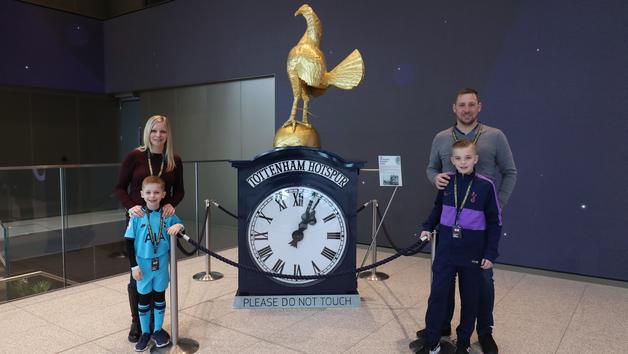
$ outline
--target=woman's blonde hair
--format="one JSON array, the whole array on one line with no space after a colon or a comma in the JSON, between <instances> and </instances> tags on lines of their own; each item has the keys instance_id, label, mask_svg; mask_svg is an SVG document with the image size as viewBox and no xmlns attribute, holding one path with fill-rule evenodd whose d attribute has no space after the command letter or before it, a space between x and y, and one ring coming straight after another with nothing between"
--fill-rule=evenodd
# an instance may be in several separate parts
<instances>
[{"instance_id":1,"label":"woman's blonde hair","mask_svg":"<svg viewBox=\"0 0 628 354\"><path fill-rule=\"evenodd\" d=\"M150 144L150 133L154 126L159 123L164 123L167 133L167 137L163 153L163 157L166 163L166 172L171 172L176 166L174 158L173 145L172 136L170 126L168 120L166 116L158 115L153 116L149 117L145 125L143 133L143 145L137 148L141 151L146 151L147 149L152 152Z\"/></svg>"}]
</instances>

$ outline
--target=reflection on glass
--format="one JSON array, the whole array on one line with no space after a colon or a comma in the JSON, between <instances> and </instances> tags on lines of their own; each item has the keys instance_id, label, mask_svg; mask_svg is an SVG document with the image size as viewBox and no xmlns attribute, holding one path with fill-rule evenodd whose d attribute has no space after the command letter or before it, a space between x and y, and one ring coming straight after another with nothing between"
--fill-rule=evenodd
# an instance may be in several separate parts
<instances>
[{"instance_id":1,"label":"reflection on glass","mask_svg":"<svg viewBox=\"0 0 628 354\"><path fill-rule=\"evenodd\" d=\"M125 212L112 192L120 168L117 164L74 167L31 169L0 169L0 286L0 303L109 276L128 272L129 266L123 238L126 221ZM200 230L204 225L205 199L215 200L228 210L237 214L236 194L237 190L236 172L228 161L217 162L184 163L185 198L176 208L176 213L184 222L187 234L194 239L198 239ZM237 220L211 205L211 249L218 250L237 246ZM178 259L184 258L183 253L177 251Z\"/></svg>"}]
</instances>

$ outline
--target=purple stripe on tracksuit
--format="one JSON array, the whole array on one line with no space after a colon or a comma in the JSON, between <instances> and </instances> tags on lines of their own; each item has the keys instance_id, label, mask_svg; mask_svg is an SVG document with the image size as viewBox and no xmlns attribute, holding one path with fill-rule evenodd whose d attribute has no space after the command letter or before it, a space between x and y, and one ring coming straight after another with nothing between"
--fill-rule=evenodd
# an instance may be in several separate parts
<instances>
[{"instance_id":1,"label":"purple stripe on tracksuit","mask_svg":"<svg viewBox=\"0 0 628 354\"><path fill-rule=\"evenodd\" d=\"M493 182L490 178L485 176L478 173L475 173L476 177L488 181L491 185L493 189L498 210L499 225L501 226L502 224L502 211L498 198L498 194L496 190L495 186Z\"/></svg>"},{"instance_id":2,"label":"purple stripe on tracksuit","mask_svg":"<svg viewBox=\"0 0 628 354\"><path fill-rule=\"evenodd\" d=\"M486 220L485 216L484 211L463 208L460 215L458 220L458 224L464 229L475 230L480 230L478 231L486 230ZM442 210L440 221L440 224L451 227L454 225L456 213L456 208L448 205L443 205Z\"/></svg>"}]
</instances>

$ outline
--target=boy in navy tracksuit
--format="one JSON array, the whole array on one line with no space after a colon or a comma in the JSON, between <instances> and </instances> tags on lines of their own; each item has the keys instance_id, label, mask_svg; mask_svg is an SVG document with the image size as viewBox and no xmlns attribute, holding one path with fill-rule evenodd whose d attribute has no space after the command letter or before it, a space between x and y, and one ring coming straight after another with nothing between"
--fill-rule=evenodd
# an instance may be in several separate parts
<instances>
[{"instance_id":1,"label":"boy in navy tracksuit","mask_svg":"<svg viewBox=\"0 0 628 354\"><path fill-rule=\"evenodd\" d=\"M426 346L419 352L433 354L441 352L439 342L447 308L448 293L458 274L461 303L460 323L457 329L457 353L470 353L470 338L473 332L478 310L479 297L482 281L482 269L490 269L498 255L498 244L501 231L501 213L494 185L489 179L474 172L474 167L478 160L474 144L467 140L459 140L452 145L452 162L458 171L451 175L450 182L444 190L439 191L431 214L423 225L421 236L430 237L430 231L440 224L435 260L432 266L433 279L426 317Z\"/></svg>"},{"instance_id":2,"label":"boy in navy tracksuit","mask_svg":"<svg viewBox=\"0 0 628 354\"><path fill-rule=\"evenodd\" d=\"M145 217L135 217L130 219L125 235L133 277L136 281L139 298L138 308L142 333L135 347L135 351L145 351L153 338L157 347L164 347L170 343L169 335L162 328L165 312L165 292L169 282L169 274L168 270L170 246L170 236L174 236L184 229L180 219L175 215L164 218L161 213L160 202L165 196L165 182L157 176L148 176L143 180L141 194L146 203ZM150 328L150 314L151 302L154 308L154 328Z\"/></svg>"}]
</instances>

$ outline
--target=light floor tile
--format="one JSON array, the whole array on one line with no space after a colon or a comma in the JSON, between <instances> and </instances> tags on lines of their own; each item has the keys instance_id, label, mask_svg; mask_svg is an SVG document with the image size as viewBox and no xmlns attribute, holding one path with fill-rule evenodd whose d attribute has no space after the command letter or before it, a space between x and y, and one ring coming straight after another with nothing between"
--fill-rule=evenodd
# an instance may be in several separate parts
<instances>
[{"instance_id":1,"label":"light floor tile","mask_svg":"<svg viewBox=\"0 0 628 354\"><path fill-rule=\"evenodd\" d=\"M408 310L394 315L392 319L381 327L358 342L347 350L347 353L402 353L409 352L408 346L412 341L416 339L416 331L423 328L423 317L419 318L415 310Z\"/></svg>"},{"instance_id":2,"label":"light floor tile","mask_svg":"<svg viewBox=\"0 0 628 354\"><path fill-rule=\"evenodd\" d=\"M430 260L424 257L402 257L377 269L391 275L388 280L375 282L359 279L358 285L363 307L344 309L269 309L263 310L233 309L233 301L237 285L237 270L213 259L211 268L225 273L224 278L214 282L199 282L192 279L192 275L204 269L204 257L193 257L178 262L179 297L179 335L200 341L200 353L403 353L414 338L416 330L423 328L429 290ZM496 298L494 335L502 353L589 353L594 352L623 353L628 344L628 289L530 274L502 269L495 269ZM5 340L0 344L0 353L66 352L71 353L133 353L133 345L126 340L130 319L126 289L128 273L1 305L0 306L0 333ZM167 293L166 329L170 331L170 299ZM237 259L237 248L219 252L231 259ZM458 297L452 327L458 325L459 303ZM378 260L394 253L380 248ZM358 262L366 250L358 248ZM474 353L480 353L479 346L474 343Z\"/></svg>"},{"instance_id":3,"label":"light floor tile","mask_svg":"<svg viewBox=\"0 0 628 354\"><path fill-rule=\"evenodd\" d=\"M401 311L368 308L358 309L337 308L335 309L327 309L279 331L266 338L268 341L309 353L342 353L388 322Z\"/></svg>"},{"instance_id":4,"label":"light floor tile","mask_svg":"<svg viewBox=\"0 0 628 354\"><path fill-rule=\"evenodd\" d=\"M628 305L628 293L625 289L592 284L587 287L566 331L559 346L558 353L588 353L598 351L601 347L605 352L612 353L628 352Z\"/></svg>"},{"instance_id":5,"label":"light floor tile","mask_svg":"<svg viewBox=\"0 0 628 354\"><path fill-rule=\"evenodd\" d=\"M242 352L258 354L293 354L304 353L301 351L294 350L274 344L262 341L260 341L246 348L244 348Z\"/></svg>"},{"instance_id":6,"label":"light floor tile","mask_svg":"<svg viewBox=\"0 0 628 354\"><path fill-rule=\"evenodd\" d=\"M0 347L0 353L9 353L13 354L24 353L56 353L73 347L82 342L84 339L63 329L51 324L37 327L21 333L18 335L10 335L3 331L2 340L2 344Z\"/></svg>"},{"instance_id":7,"label":"light floor tile","mask_svg":"<svg viewBox=\"0 0 628 354\"><path fill-rule=\"evenodd\" d=\"M239 309L211 321L213 323L261 338L267 338L286 328L291 328L297 323L324 310L318 309L263 309L259 310L243 309Z\"/></svg>"},{"instance_id":8,"label":"light floor tile","mask_svg":"<svg viewBox=\"0 0 628 354\"><path fill-rule=\"evenodd\" d=\"M90 343L83 344L60 352L58 353L65 354L109 354L113 352L101 347L91 341Z\"/></svg>"}]
</instances>

